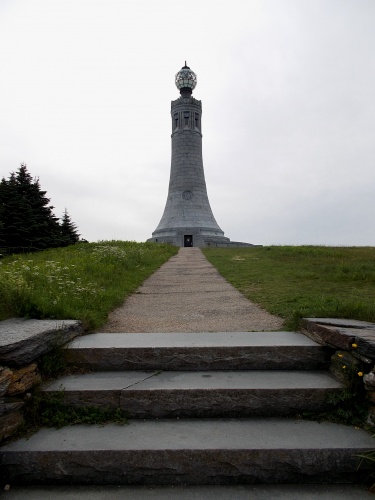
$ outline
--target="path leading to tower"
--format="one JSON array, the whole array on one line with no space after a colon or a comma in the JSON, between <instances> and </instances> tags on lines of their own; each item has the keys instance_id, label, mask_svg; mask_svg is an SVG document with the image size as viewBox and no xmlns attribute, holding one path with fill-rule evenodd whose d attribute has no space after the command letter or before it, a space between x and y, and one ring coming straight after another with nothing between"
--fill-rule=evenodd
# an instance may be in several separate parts
<instances>
[{"instance_id":1,"label":"path leading to tower","mask_svg":"<svg viewBox=\"0 0 375 500\"><path fill-rule=\"evenodd\" d=\"M124 302L123 306L112 312L106 325L99 330L103 332L142 333L159 332L228 332L263 331L278 330L282 328L282 319L270 314L248 300L225 280L208 261L199 248L181 248L178 254L172 258L150 277L143 284L137 291Z\"/></svg>"}]
</instances>

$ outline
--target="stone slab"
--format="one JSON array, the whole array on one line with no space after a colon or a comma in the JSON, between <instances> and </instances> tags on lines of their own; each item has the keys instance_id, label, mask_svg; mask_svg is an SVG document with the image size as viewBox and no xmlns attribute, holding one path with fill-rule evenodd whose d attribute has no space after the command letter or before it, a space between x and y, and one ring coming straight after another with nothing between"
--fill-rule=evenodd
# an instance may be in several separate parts
<instances>
[{"instance_id":1,"label":"stone slab","mask_svg":"<svg viewBox=\"0 0 375 500\"><path fill-rule=\"evenodd\" d=\"M12 380L13 371L8 369L8 368L0 366L0 397L4 395L7 391L10 384Z\"/></svg>"},{"instance_id":2,"label":"stone slab","mask_svg":"<svg viewBox=\"0 0 375 500\"><path fill-rule=\"evenodd\" d=\"M0 363L12 366L23 366L30 363L53 348L64 344L73 338L83 333L83 328L80 322L75 320L45 320L12 318L0 322Z\"/></svg>"},{"instance_id":3,"label":"stone slab","mask_svg":"<svg viewBox=\"0 0 375 500\"><path fill-rule=\"evenodd\" d=\"M375 360L375 323L365 322L354 320L327 318L304 318L302 321L303 330L313 339L323 345L328 345L339 349L343 349L351 351L356 355L368 358L363 361ZM357 346L353 348L353 343Z\"/></svg>"},{"instance_id":4,"label":"stone slab","mask_svg":"<svg viewBox=\"0 0 375 500\"><path fill-rule=\"evenodd\" d=\"M368 329L372 330L375 329L375 323L357 320L352 319L338 318L302 318L305 320L324 325L337 326L337 327L348 328Z\"/></svg>"},{"instance_id":5,"label":"stone slab","mask_svg":"<svg viewBox=\"0 0 375 500\"><path fill-rule=\"evenodd\" d=\"M105 486L76 485L66 486L34 486L24 487L11 485L9 491L3 492L3 498L7 500L123 500L239 500L358 500L374 499L374 495L367 491L364 485L359 486L347 484L331 485L327 484L323 485L316 484L300 485L279 484L275 485L191 486L125 486L121 485Z\"/></svg>"},{"instance_id":6,"label":"stone slab","mask_svg":"<svg viewBox=\"0 0 375 500\"><path fill-rule=\"evenodd\" d=\"M282 416L294 415L303 411L323 411L329 408L326 402L327 396L341 390L342 386L326 372L294 371L223 371L206 372L103 372L66 376L42 388L47 395L62 391L65 403L74 406L92 406L120 408L131 418L210 417Z\"/></svg>"},{"instance_id":7,"label":"stone slab","mask_svg":"<svg viewBox=\"0 0 375 500\"><path fill-rule=\"evenodd\" d=\"M38 371L37 363L32 363L22 368L13 370L12 379L7 391L7 395L12 396L21 394L32 388L34 386L38 385L41 381L41 377Z\"/></svg>"},{"instance_id":8,"label":"stone slab","mask_svg":"<svg viewBox=\"0 0 375 500\"><path fill-rule=\"evenodd\" d=\"M16 431L24 422L23 415L21 411L14 411L1 416L0 417L0 440L12 436Z\"/></svg>"},{"instance_id":9,"label":"stone slab","mask_svg":"<svg viewBox=\"0 0 375 500\"><path fill-rule=\"evenodd\" d=\"M125 390L152 390L156 391L178 389L184 390L201 389L211 390L232 389L268 390L273 389L293 389L338 388L342 386L327 372L323 371L254 371L232 371L174 372L170 371L162 372L133 371L123 372L97 372L78 375L68 375L52 382L43 387L42 391L57 391L61 389L65 391L76 390Z\"/></svg>"},{"instance_id":10,"label":"stone slab","mask_svg":"<svg viewBox=\"0 0 375 500\"><path fill-rule=\"evenodd\" d=\"M2 416L9 413L20 410L24 405L25 404L23 400L15 398L0 398L0 416Z\"/></svg>"},{"instance_id":11,"label":"stone slab","mask_svg":"<svg viewBox=\"0 0 375 500\"><path fill-rule=\"evenodd\" d=\"M79 425L58 429L42 429L28 439L24 439L5 445L1 451L2 479L5 484L176 484L297 483L316 483L355 482L361 480L373 466L360 461L359 454L373 449L373 439L370 434L363 430L341 425L288 419L182 419L176 420L131 420L129 424L122 426L111 424L99 427Z\"/></svg>"},{"instance_id":12,"label":"stone slab","mask_svg":"<svg viewBox=\"0 0 375 500\"><path fill-rule=\"evenodd\" d=\"M79 367L98 371L103 370L214 370L233 369L237 370L256 369L317 369L326 368L330 360L331 350L318 344L302 334L287 332L238 332L192 333L149 333L145 334L123 333L99 333L75 339L66 349L66 357L69 364Z\"/></svg>"},{"instance_id":13,"label":"stone slab","mask_svg":"<svg viewBox=\"0 0 375 500\"><path fill-rule=\"evenodd\" d=\"M300 333L283 331L275 332L265 332L207 332L197 333L193 332L185 333L147 333L143 334L135 333L97 333L80 337L71 342L69 346L69 350L77 348L88 349L95 347L102 348L120 347L139 348L149 348L158 347L162 348L193 347L230 347L234 346L238 347L245 346L249 347L254 346L275 346L279 347L286 346L291 347L308 346L319 347L317 343Z\"/></svg>"}]
</instances>

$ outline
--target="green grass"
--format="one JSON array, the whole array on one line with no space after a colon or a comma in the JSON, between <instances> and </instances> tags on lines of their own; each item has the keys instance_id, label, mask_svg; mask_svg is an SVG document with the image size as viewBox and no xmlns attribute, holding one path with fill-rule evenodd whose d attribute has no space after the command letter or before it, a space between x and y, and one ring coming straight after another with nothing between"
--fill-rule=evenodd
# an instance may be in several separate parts
<instances>
[{"instance_id":1,"label":"green grass","mask_svg":"<svg viewBox=\"0 0 375 500\"><path fill-rule=\"evenodd\" d=\"M63 391L50 396L46 396L37 389L34 392L32 398L26 401L24 416L25 420L16 435L12 436L12 439L31 435L41 427L51 427L60 428L67 425L86 424L104 424L110 422L114 422L120 424L127 424L128 422L125 412L118 408L87 406L79 407L72 406L65 404Z\"/></svg>"},{"instance_id":2,"label":"green grass","mask_svg":"<svg viewBox=\"0 0 375 500\"><path fill-rule=\"evenodd\" d=\"M82 243L67 247L26 254L19 254L4 258L0 262L0 320L15 316L35 318L74 319L81 320L86 330L92 330L104 324L110 311L122 304L125 297L134 292L140 284L162 264L178 251L178 248L169 245L115 241L104 241L97 243Z\"/></svg>"},{"instance_id":3,"label":"green grass","mask_svg":"<svg viewBox=\"0 0 375 500\"><path fill-rule=\"evenodd\" d=\"M115 422L121 424L127 424L127 418L124 412L119 408L114 409L110 408L101 408L93 406L73 407L64 403L63 398L58 395L50 398L42 398L39 400L34 395L34 406L33 411L34 420L28 419L29 427L31 423L37 428L42 426L60 428L67 425L86 424L104 424L110 422Z\"/></svg>"},{"instance_id":4,"label":"green grass","mask_svg":"<svg viewBox=\"0 0 375 500\"><path fill-rule=\"evenodd\" d=\"M105 323L109 312L122 303L125 297L134 292L140 284L164 262L177 252L178 248L168 245L114 241L95 243L83 243L64 248L7 257L0 260L0 320L15 316L63 319L80 319L88 330L98 328ZM314 246L288 247L273 246L237 249L204 249L204 253L224 277L250 299L272 313L285 318L285 328L296 329L301 317L336 317L375 321L375 247L318 247Z\"/></svg>"},{"instance_id":5,"label":"green grass","mask_svg":"<svg viewBox=\"0 0 375 500\"><path fill-rule=\"evenodd\" d=\"M208 259L228 281L247 297L271 313L285 318L285 328L296 329L302 317L329 317L346 318L370 321L375 321L375 247L271 246L239 249L204 249L204 253Z\"/></svg>"},{"instance_id":6,"label":"green grass","mask_svg":"<svg viewBox=\"0 0 375 500\"><path fill-rule=\"evenodd\" d=\"M343 384L343 388L338 392L327 395L326 401L330 408L323 412L303 412L302 417L319 421L326 421L367 428L367 422L369 402L366 396L367 392L364 385L362 377L367 365L347 352L343 351L338 351L331 359L331 373Z\"/></svg>"}]
</instances>

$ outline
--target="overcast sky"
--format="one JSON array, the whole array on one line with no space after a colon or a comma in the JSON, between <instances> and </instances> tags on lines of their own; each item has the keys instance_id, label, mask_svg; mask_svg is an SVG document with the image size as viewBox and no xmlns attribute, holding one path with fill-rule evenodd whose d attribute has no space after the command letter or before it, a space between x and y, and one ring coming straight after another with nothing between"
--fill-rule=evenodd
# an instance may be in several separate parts
<instances>
[{"instance_id":1,"label":"overcast sky","mask_svg":"<svg viewBox=\"0 0 375 500\"><path fill-rule=\"evenodd\" d=\"M202 101L203 160L210 204L219 226L231 240L262 244L375 245L375 0L191 0L187 2L169 0L0 0L0 177L7 177L25 161L31 174L39 178L59 218L66 207L83 238L92 241L112 239L146 241L159 223L167 197L170 168L171 127L170 102L180 96L174 84L175 73L187 62L199 80L193 96Z\"/></svg>"}]
</instances>

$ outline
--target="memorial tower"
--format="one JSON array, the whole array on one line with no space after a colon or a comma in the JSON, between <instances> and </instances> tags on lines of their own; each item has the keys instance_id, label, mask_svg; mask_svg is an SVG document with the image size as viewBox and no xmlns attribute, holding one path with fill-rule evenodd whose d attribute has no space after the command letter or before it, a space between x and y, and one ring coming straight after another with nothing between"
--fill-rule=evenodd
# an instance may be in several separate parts
<instances>
[{"instance_id":1,"label":"memorial tower","mask_svg":"<svg viewBox=\"0 0 375 500\"><path fill-rule=\"evenodd\" d=\"M169 187L165 209L159 224L148 241L159 242L167 242L177 246L192 246L196 247L215 246L232 246L229 240L217 223L212 212L208 198L203 166L202 151L202 104L192 96L192 92L196 86L197 82L196 74L187 66L185 61L185 66L175 75L175 83L180 92L180 97L171 103L172 135L172 151Z\"/></svg>"}]
</instances>

